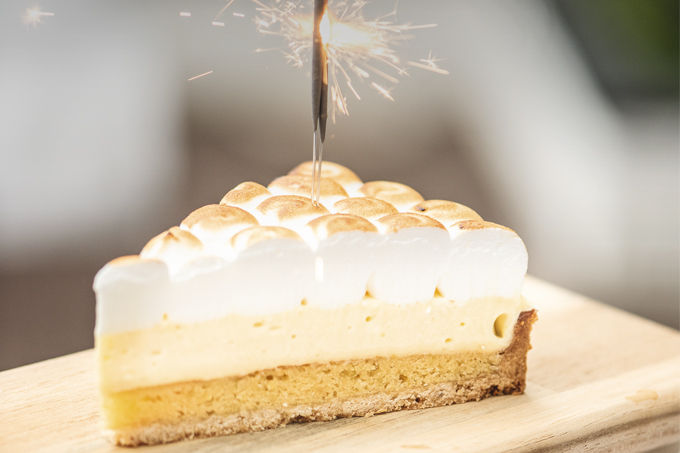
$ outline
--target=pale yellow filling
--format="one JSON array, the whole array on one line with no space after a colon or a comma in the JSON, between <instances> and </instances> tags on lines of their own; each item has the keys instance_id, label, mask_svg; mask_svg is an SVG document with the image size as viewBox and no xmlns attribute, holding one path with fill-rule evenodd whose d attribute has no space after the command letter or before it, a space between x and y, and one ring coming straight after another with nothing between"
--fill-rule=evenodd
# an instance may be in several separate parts
<instances>
[{"instance_id":1,"label":"pale yellow filling","mask_svg":"<svg viewBox=\"0 0 680 453\"><path fill-rule=\"evenodd\" d=\"M303 305L292 311L264 316L250 317L232 315L216 320L191 324L181 324L165 321L150 329L97 336L96 341L101 391L105 394L192 380L208 380L231 376L241 376L255 371L283 366L346 360L422 354L447 354L463 352L494 352L505 348L510 344L514 324L520 312L531 308L525 299L520 296L516 298L485 297L459 304L437 296L424 304L391 305L366 296L360 303L335 309L322 309Z\"/></svg>"}]
</instances>

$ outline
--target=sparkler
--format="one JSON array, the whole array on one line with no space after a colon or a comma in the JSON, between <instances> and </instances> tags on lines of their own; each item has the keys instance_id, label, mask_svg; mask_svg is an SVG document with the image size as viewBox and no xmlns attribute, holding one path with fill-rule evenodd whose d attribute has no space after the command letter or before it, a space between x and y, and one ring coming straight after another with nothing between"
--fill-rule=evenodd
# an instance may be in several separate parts
<instances>
[{"instance_id":1,"label":"sparkler","mask_svg":"<svg viewBox=\"0 0 680 453\"><path fill-rule=\"evenodd\" d=\"M325 140L325 135L328 112L328 51L327 44L330 39L330 22L328 14L328 0L315 0L313 22L314 22L312 51L313 55L312 72L312 108L313 130L312 192L311 197L314 204L318 206L320 197L320 185L323 144Z\"/></svg>"},{"instance_id":2,"label":"sparkler","mask_svg":"<svg viewBox=\"0 0 680 453\"><path fill-rule=\"evenodd\" d=\"M322 155L329 103L331 107L331 120L335 123L337 113L349 115L347 99L343 91L347 89L360 101L360 96L353 81L365 82L388 100L394 101L389 89L374 80L366 80L375 76L397 85L400 77L409 75L407 67L413 67L445 75L449 73L437 65L438 59L430 53L428 57L417 61L402 61L394 48L406 43L412 36L405 34L411 30L435 27L436 24L417 25L396 23L396 10L370 21L364 18L363 10L367 0L313 0L314 7L312 13L305 9L310 0L270 0L271 4L265 4L263 0L251 0L255 3L256 14L254 21L257 31L262 34L280 36L288 45L266 49L256 49L255 52L278 50L284 54L287 62L297 67L303 67L312 54L312 92L314 143L313 150L312 199L315 204L319 204ZM219 18L235 0L228 0L215 19ZM234 16L244 17L235 12Z\"/></svg>"},{"instance_id":3,"label":"sparkler","mask_svg":"<svg viewBox=\"0 0 680 453\"><path fill-rule=\"evenodd\" d=\"M49 17L54 16L54 13L48 12L44 12L38 7L33 8L27 8L24 16L23 20L26 25L32 25L36 27L38 23L42 23L42 17Z\"/></svg>"},{"instance_id":4,"label":"sparkler","mask_svg":"<svg viewBox=\"0 0 680 453\"><path fill-rule=\"evenodd\" d=\"M287 62L301 68L312 53L312 68L313 90L312 94L314 139L312 199L316 205L319 199L323 144L325 137L328 103L331 107L331 119L335 123L336 113L349 115L347 99L343 90L348 89L360 101L360 96L354 85L354 79L365 82L387 99L394 101L389 89L369 78L376 76L394 84L399 84L399 77L408 75L407 65L441 74L449 73L438 67L436 58L431 55L419 62L402 61L395 49L412 37L405 33L412 30L435 27L436 24L415 25L395 23L396 11L373 20L364 19L363 9L367 2L363 0L314 0L313 14L306 13L303 0L279 0L269 6L258 0L252 0L256 5L257 15L255 19L257 30L263 34L281 36L287 43L287 47L270 49L259 49L255 51L278 50L285 55Z\"/></svg>"},{"instance_id":5,"label":"sparkler","mask_svg":"<svg viewBox=\"0 0 680 453\"><path fill-rule=\"evenodd\" d=\"M396 86L400 77L409 75L408 66L445 75L449 72L438 67L439 60L431 54L426 58L415 61L402 60L396 50L414 36L407 34L413 30L436 27L435 23L419 25L396 23L396 10L372 20L366 19L363 11L368 2L364 0L329 0L327 8L328 38L324 42L328 63L329 104L331 120L335 122L337 114L349 114L348 103L345 92L354 96L357 100L361 99L356 82L365 83L389 100L394 100L388 88L373 80L366 80L376 77ZM256 5L256 30L262 34L280 36L286 42L287 46L255 50L259 52L275 50L283 53L288 63L296 67L303 67L312 53L314 28L313 14L307 10L309 3L302 0L280 0L268 6L260 0L252 0Z\"/></svg>"}]
</instances>

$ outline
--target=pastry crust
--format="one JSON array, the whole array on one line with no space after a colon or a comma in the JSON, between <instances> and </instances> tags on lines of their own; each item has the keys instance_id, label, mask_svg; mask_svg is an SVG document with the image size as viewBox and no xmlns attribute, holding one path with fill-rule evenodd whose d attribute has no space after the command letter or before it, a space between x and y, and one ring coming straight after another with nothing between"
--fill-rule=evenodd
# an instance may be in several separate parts
<instances>
[{"instance_id":1,"label":"pastry crust","mask_svg":"<svg viewBox=\"0 0 680 453\"><path fill-rule=\"evenodd\" d=\"M403 382L382 382L389 390L344 398L327 397L316 403L280 404L253 410L243 410L226 415L212 414L206 417L187 417L171 423L153 423L105 431L105 435L114 444L124 446L152 445L196 438L210 437L256 431L283 426L291 422L322 421L355 416L366 416L405 409L418 409L477 401L489 396L505 394L523 394L526 385L527 353L531 348L530 335L533 323L537 320L536 310L529 310L521 313L514 327L512 342L504 351L488 354L483 358L491 365L487 373L435 383L409 386L407 377ZM315 364L264 370L234 379L239 380L267 379L272 376L297 370L305 372L313 378L315 372L335 366L348 366L359 367L369 365L389 366L391 360L421 360L435 355L400 358L378 358L326 364ZM289 386L294 391L295 385L291 379ZM201 385L197 381L183 385ZM356 379L365 379L364 375L357 375ZM402 381L402 374L396 379Z\"/></svg>"}]
</instances>

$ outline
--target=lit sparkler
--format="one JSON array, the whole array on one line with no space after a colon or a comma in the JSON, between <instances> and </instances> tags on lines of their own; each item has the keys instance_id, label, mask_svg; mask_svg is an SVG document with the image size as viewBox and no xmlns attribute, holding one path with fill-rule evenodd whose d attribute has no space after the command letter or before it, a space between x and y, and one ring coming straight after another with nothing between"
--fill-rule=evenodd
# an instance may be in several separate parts
<instances>
[{"instance_id":1,"label":"lit sparkler","mask_svg":"<svg viewBox=\"0 0 680 453\"><path fill-rule=\"evenodd\" d=\"M30 8L26 9L26 11L24 15L23 20L26 25L32 25L36 27L38 23L42 23L42 17L49 17L54 16L54 13L48 12L43 12L39 7Z\"/></svg>"},{"instance_id":2,"label":"lit sparkler","mask_svg":"<svg viewBox=\"0 0 680 453\"><path fill-rule=\"evenodd\" d=\"M323 145L325 137L328 113L328 51L327 44L330 38L331 30L328 12L328 0L314 0L312 43L312 108L313 130L312 188L311 197L314 205L320 206L320 186Z\"/></svg>"},{"instance_id":3,"label":"lit sparkler","mask_svg":"<svg viewBox=\"0 0 680 453\"><path fill-rule=\"evenodd\" d=\"M436 24L417 25L395 23L396 11L373 20L364 18L363 9L367 2L363 0L337 0L329 1L326 32L328 39L324 39L328 57L329 101L332 121L335 122L336 113L349 114L346 92L361 100L354 81L366 82L388 100L394 100L388 88L369 78L376 76L393 84L399 83L399 77L408 75L408 66L443 74L449 73L437 65L438 60L431 54L418 62L401 60L395 49L413 37L405 33L417 29L436 27ZM288 63L301 68L309 59L312 50L313 18L311 12L306 10L308 3L301 0L286 1L280 0L270 5L258 0L252 0L256 5L256 29L263 34L280 36L287 42L287 46L267 49L257 49L256 52L275 50L283 53Z\"/></svg>"},{"instance_id":4,"label":"lit sparkler","mask_svg":"<svg viewBox=\"0 0 680 453\"><path fill-rule=\"evenodd\" d=\"M275 50L283 53L288 63L300 68L312 57L312 103L314 127L313 165L311 197L315 205L319 203L323 143L325 135L328 103L331 105L331 120L335 122L337 112L348 115L347 98L342 91L347 88L360 101L360 96L354 85L354 80L365 82L387 99L394 101L389 89L369 78L377 76L393 84L399 83L398 77L408 75L407 65L445 75L449 72L438 67L436 58L431 54L418 62L401 60L394 49L413 37L405 33L412 30L435 27L436 24L417 25L396 23L396 10L374 20L366 20L362 12L367 0L313 0L313 12L304 9L309 4L303 0L270 0L269 5L262 2L268 0L251 0L255 3L256 15L253 20L260 34L280 36L285 40L287 46L254 50L258 52ZM219 18L235 0L228 0L215 19Z\"/></svg>"}]
</instances>

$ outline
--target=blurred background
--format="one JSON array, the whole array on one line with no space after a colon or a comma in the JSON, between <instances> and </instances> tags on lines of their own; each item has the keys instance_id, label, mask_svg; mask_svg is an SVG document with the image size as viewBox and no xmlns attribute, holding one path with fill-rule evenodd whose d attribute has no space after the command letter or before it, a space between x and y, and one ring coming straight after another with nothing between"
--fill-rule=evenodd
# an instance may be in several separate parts
<instances>
[{"instance_id":1,"label":"blurred background","mask_svg":"<svg viewBox=\"0 0 680 453\"><path fill-rule=\"evenodd\" d=\"M444 198L471 206L486 219L514 228L528 245L530 274L677 329L679 322L679 232L678 1L667 0L399 0L396 20L417 24L438 23L436 28L413 31L415 38L399 51L403 58L416 61L434 53L447 76L412 68L392 89L393 103L366 84L355 84L363 100L349 99L349 113L330 125L324 158L352 167L364 181L384 179L407 183L428 198ZM223 27L211 25L225 0L175 0L96 2L81 0L39 0L42 11L55 13L34 27L21 22L26 9L37 5L33 0L3 2L0 17L0 371L93 346L94 298L91 286L95 272L116 256L139 253L146 241L202 205L216 202L240 181L252 180L265 184L311 157L310 69L289 67L279 52L255 53L254 49L282 46L280 38L256 33L253 2L238 0L222 15ZM366 7L368 18L393 10L395 1L375 0Z\"/></svg>"}]
</instances>

